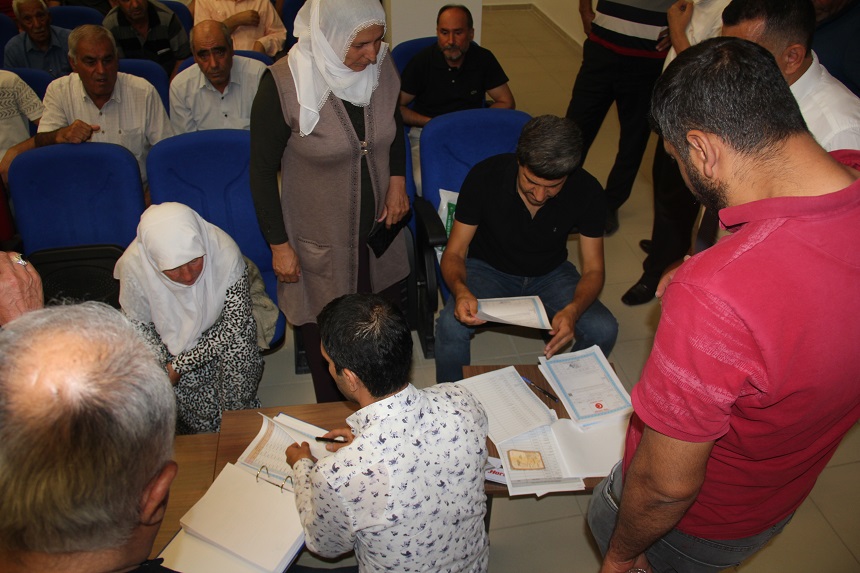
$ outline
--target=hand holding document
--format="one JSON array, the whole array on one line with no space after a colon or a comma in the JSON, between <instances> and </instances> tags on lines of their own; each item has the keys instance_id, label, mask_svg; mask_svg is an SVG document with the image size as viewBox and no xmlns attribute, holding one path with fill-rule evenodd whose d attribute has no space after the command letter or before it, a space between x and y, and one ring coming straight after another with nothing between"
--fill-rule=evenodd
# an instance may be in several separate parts
<instances>
[{"instance_id":1,"label":"hand holding document","mask_svg":"<svg viewBox=\"0 0 860 573\"><path fill-rule=\"evenodd\" d=\"M526 297L515 297L484 299L478 299L478 311L476 317L482 320L548 330L552 327L540 298L536 296L528 296Z\"/></svg>"}]
</instances>

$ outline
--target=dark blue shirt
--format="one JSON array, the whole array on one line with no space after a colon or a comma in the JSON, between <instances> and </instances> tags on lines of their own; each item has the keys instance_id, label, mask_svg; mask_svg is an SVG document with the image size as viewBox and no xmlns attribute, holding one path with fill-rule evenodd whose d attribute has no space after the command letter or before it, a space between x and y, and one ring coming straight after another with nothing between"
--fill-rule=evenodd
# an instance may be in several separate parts
<instances>
[{"instance_id":1,"label":"dark blue shirt","mask_svg":"<svg viewBox=\"0 0 860 573\"><path fill-rule=\"evenodd\" d=\"M51 43L46 53L39 50L26 33L22 32L8 41L5 48L4 61L4 68L30 68L43 70L55 78L70 74L72 70L68 60L68 37L72 31L51 25Z\"/></svg>"}]
</instances>

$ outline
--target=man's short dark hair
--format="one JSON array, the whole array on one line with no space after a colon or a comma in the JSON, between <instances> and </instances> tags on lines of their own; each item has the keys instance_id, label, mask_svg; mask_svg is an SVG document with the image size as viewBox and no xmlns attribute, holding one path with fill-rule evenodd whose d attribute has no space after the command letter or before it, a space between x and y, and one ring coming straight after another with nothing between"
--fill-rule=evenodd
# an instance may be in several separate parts
<instances>
[{"instance_id":1,"label":"man's short dark hair","mask_svg":"<svg viewBox=\"0 0 860 573\"><path fill-rule=\"evenodd\" d=\"M750 20L764 20L764 36L774 45L787 46L791 44L802 44L808 52L812 49L813 34L816 26L815 10L811 0L733 0L722 13L723 26L735 26Z\"/></svg>"},{"instance_id":2,"label":"man's short dark hair","mask_svg":"<svg viewBox=\"0 0 860 573\"><path fill-rule=\"evenodd\" d=\"M467 21L467 26L470 30L474 28L473 19L472 15L470 11L466 6L458 4L449 4L444 6L438 11L437 15L436 24L438 28L440 17L444 12L450 9L457 9L462 11L466 15Z\"/></svg>"},{"instance_id":3,"label":"man's short dark hair","mask_svg":"<svg viewBox=\"0 0 860 573\"><path fill-rule=\"evenodd\" d=\"M580 130L572 120L551 115L543 115L532 119L524 126L517 144L516 157L519 165L526 167L537 177L550 180L561 179L576 170L581 165L583 143Z\"/></svg>"},{"instance_id":4,"label":"man's short dark hair","mask_svg":"<svg viewBox=\"0 0 860 573\"><path fill-rule=\"evenodd\" d=\"M771 54L758 44L735 38L721 37L702 42L682 52L667 68L657 81L652 95L651 116L653 129L673 146L682 159L688 157L687 133L692 129L715 134L737 152L746 155L766 153L792 135L808 132L797 103Z\"/></svg>"},{"instance_id":5,"label":"man's short dark hair","mask_svg":"<svg viewBox=\"0 0 860 573\"><path fill-rule=\"evenodd\" d=\"M405 387L408 381L412 359L412 339L407 321L401 311L389 302L378 295L352 294L339 297L327 304L318 317L318 322L322 344L339 375L345 367L355 373L362 381L373 397L380 398L391 394Z\"/></svg>"}]
</instances>

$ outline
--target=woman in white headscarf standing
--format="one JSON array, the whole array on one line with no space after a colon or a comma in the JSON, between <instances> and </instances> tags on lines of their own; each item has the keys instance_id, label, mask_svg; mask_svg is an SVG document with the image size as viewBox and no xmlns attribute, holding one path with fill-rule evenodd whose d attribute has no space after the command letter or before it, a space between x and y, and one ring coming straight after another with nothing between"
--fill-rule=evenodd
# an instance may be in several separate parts
<instances>
[{"instance_id":1,"label":"woman in white headscarf standing","mask_svg":"<svg viewBox=\"0 0 860 573\"><path fill-rule=\"evenodd\" d=\"M258 407L257 389L262 375L262 358L257 344L256 323L252 314L247 267L238 246L225 232L201 218L195 211L178 202L150 206L141 217L136 238L117 262L114 275L120 282L120 303L123 311L155 351L174 385L177 402L177 433L219 432L222 411Z\"/></svg>"},{"instance_id":2,"label":"woman in white headscarf standing","mask_svg":"<svg viewBox=\"0 0 860 573\"><path fill-rule=\"evenodd\" d=\"M390 226L401 220L410 211L405 189L405 148L398 104L400 82L384 41L385 15L379 0L307 0L294 22L298 43L263 76L251 113L251 188L261 229L273 252L273 265L279 280L278 302L291 324L301 329L318 402L343 400L320 353L316 317L326 303L345 293L378 292L400 305L399 283L409 274L405 242L402 232L379 258L370 252L365 241L374 226ZM279 169L282 175L282 189L279 197L277 181Z\"/></svg>"}]
</instances>

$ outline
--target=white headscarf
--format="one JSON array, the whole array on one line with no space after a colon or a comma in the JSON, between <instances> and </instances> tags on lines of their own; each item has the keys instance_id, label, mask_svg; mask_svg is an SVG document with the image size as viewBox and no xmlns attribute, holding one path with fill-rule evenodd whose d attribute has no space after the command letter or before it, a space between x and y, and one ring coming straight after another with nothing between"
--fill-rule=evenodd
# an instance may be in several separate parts
<instances>
[{"instance_id":1,"label":"white headscarf","mask_svg":"<svg viewBox=\"0 0 860 573\"><path fill-rule=\"evenodd\" d=\"M116 264L114 275L121 283L119 301L125 313L131 318L146 323L152 322L171 354L175 355L193 348L202 333L214 324L221 314L226 297L226 292L241 276L246 266L238 246L225 232L201 218L195 211L180 203L164 203L150 206L142 215L137 232L137 236ZM195 283L189 286L171 281L162 271L176 268L201 256L205 257L203 270Z\"/></svg>"},{"instance_id":2,"label":"white headscarf","mask_svg":"<svg viewBox=\"0 0 860 573\"><path fill-rule=\"evenodd\" d=\"M294 28L298 42L288 53L288 63L293 76L300 107L299 125L301 137L310 134L319 120L319 111L325 103L330 93L357 106L366 106L378 84L381 66L387 52L388 44L383 42L377 57L377 62L358 72L347 67L343 62L349 47L358 33L373 25L385 26L385 14L379 0L308 0L298 12Z\"/></svg>"}]
</instances>

